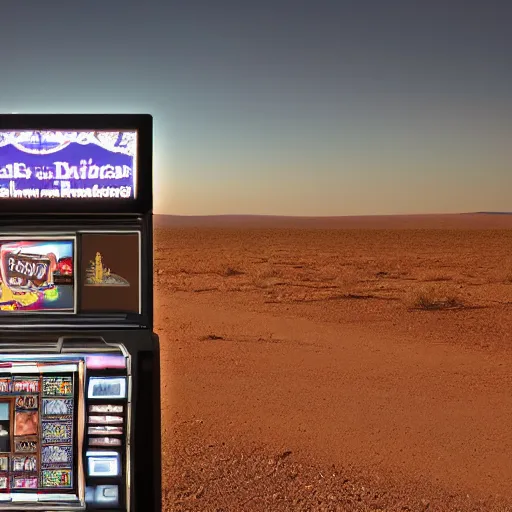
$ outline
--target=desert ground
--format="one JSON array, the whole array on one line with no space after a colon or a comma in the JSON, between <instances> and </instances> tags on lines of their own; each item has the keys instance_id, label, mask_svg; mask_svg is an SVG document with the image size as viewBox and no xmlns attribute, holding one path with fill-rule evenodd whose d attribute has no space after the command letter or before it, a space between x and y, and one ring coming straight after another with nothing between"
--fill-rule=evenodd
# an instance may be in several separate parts
<instances>
[{"instance_id":1,"label":"desert ground","mask_svg":"<svg viewBox=\"0 0 512 512\"><path fill-rule=\"evenodd\" d=\"M512 215L451 215L334 219L222 218L158 219L155 229L155 272L156 330L161 338L163 491L165 511L431 511L512 511Z\"/></svg>"}]
</instances>

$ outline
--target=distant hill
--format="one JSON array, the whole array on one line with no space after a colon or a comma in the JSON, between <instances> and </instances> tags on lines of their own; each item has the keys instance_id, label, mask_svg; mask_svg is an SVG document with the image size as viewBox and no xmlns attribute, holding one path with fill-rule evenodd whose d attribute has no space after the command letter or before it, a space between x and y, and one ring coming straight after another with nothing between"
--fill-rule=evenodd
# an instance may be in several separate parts
<instances>
[{"instance_id":1,"label":"distant hill","mask_svg":"<svg viewBox=\"0 0 512 512\"><path fill-rule=\"evenodd\" d=\"M154 224L156 228L200 228L263 229L507 229L512 228L512 213L486 212L476 212L474 213L413 215L352 216L324 217L306 217L259 215L228 215L194 216L154 215Z\"/></svg>"},{"instance_id":2,"label":"distant hill","mask_svg":"<svg viewBox=\"0 0 512 512\"><path fill-rule=\"evenodd\" d=\"M477 212L475 213L480 215L482 214L487 215L512 215L512 212L488 212L482 211L484 212Z\"/></svg>"}]
</instances>

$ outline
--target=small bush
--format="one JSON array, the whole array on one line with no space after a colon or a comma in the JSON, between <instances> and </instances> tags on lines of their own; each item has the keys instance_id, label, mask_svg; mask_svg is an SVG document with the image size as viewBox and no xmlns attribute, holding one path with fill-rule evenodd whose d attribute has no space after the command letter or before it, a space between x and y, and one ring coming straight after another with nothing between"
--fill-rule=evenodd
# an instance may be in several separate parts
<instances>
[{"instance_id":1,"label":"small bush","mask_svg":"<svg viewBox=\"0 0 512 512\"><path fill-rule=\"evenodd\" d=\"M275 269L271 267L266 268L262 269L256 274L259 279L268 279L280 277L280 276L279 272Z\"/></svg>"},{"instance_id":2,"label":"small bush","mask_svg":"<svg viewBox=\"0 0 512 512\"><path fill-rule=\"evenodd\" d=\"M259 269L256 273L252 278L252 284L259 288L267 288L272 286L279 282L283 279L280 273L275 269L270 266L266 268Z\"/></svg>"},{"instance_id":3,"label":"small bush","mask_svg":"<svg viewBox=\"0 0 512 512\"><path fill-rule=\"evenodd\" d=\"M411 307L415 309L428 310L435 310L456 309L464 307L465 305L462 299L455 293L449 291L433 288L418 291L412 296Z\"/></svg>"},{"instance_id":4,"label":"small bush","mask_svg":"<svg viewBox=\"0 0 512 512\"><path fill-rule=\"evenodd\" d=\"M202 336L198 339L201 341L209 341L224 340L224 338L222 336L218 336L214 334L208 334L210 335Z\"/></svg>"},{"instance_id":5,"label":"small bush","mask_svg":"<svg viewBox=\"0 0 512 512\"><path fill-rule=\"evenodd\" d=\"M242 275L245 273L231 267L227 267L224 272L224 274L226 277Z\"/></svg>"},{"instance_id":6,"label":"small bush","mask_svg":"<svg viewBox=\"0 0 512 512\"><path fill-rule=\"evenodd\" d=\"M423 280L429 282L439 282L448 281L452 280L452 277L447 275L442 274L433 272L434 273L431 273L427 274Z\"/></svg>"}]
</instances>

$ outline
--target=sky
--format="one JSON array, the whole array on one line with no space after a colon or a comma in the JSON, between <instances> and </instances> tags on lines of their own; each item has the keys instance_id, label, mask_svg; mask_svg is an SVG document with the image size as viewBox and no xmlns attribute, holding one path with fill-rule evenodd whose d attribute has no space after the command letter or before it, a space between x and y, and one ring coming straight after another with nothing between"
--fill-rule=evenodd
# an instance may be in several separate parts
<instances>
[{"instance_id":1,"label":"sky","mask_svg":"<svg viewBox=\"0 0 512 512\"><path fill-rule=\"evenodd\" d=\"M154 117L154 213L188 215L241 214L307 215L313 216L512 211L512 1L437 0L418 2L402 0L236 0L165 0L84 2L3 0L0 4L0 112L39 113L151 113Z\"/></svg>"}]
</instances>

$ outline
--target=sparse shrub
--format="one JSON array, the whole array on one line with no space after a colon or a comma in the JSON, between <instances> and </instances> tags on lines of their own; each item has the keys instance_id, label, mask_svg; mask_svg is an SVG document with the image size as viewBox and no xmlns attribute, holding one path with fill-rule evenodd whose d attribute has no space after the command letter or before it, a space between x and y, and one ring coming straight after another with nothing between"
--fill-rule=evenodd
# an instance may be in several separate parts
<instances>
[{"instance_id":1,"label":"sparse shrub","mask_svg":"<svg viewBox=\"0 0 512 512\"><path fill-rule=\"evenodd\" d=\"M434 272L427 274L424 279L424 281L437 282L449 281L453 278L450 276Z\"/></svg>"},{"instance_id":2,"label":"sparse shrub","mask_svg":"<svg viewBox=\"0 0 512 512\"><path fill-rule=\"evenodd\" d=\"M223 340L225 339L221 336L219 336L214 334L210 334L208 335L202 336L198 339L201 341L210 341Z\"/></svg>"},{"instance_id":3,"label":"sparse shrub","mask_svg":"<svg viewBox=\"0 0 512 512\"><path fill-rule=\"evenodd\" d=\"M257 277L261 279L267 279L272 278L279 277L279 274L277 270L271 267L264 269L257 273Z\"/></svg>"},{"instance_id":4,"label":"sparse shrub","mask_svg":"<svg viewBox=\"0 0 512 512\"><path fill-rule=\"evenodd\" d=\"M224 274L226 277L242 275L244 274L244 272L233 268L231 267L227 267L224 272Z\"/></svg>"},{"instance_id":5,"label":"sparse shrub","mask_svg":"<svg viewBox=\"0 0 512 512\"><path fill-rule=\"evenodd\" d=\"M430 310L434 310L457 309L465 306L464 302L458 294L452 291L440 288L431 287L427 289L423 289L416 292L411 296L410 305L413 309Z\"/></svg>"},{"instance_id":6,"label":"sparse shrub","mask_svg":"<svg viewBox=\"0 0 512 512\"><path fill-rule=\"evenodd\" d=\"M280 273L275 269L269 266L270 267L263 268L256 272L256 275L253 277L252 282L253 285L260 288L266 288L273 285L275 281L280 279L281 277Z\"/></svg>"}]
</instances>

